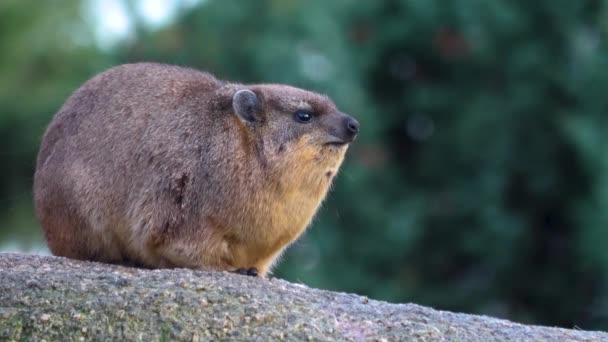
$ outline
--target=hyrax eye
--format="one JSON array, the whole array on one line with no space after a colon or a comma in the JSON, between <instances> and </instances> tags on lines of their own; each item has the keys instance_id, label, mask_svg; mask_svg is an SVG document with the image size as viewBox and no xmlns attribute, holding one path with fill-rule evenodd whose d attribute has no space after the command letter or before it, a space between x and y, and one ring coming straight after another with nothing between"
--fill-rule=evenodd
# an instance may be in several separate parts
<instances>
[{"instance_id":1,"label":"hyrax eye","mask_svg":"<svg viewBox=\"0 0 608 342\"><path fill-rule=\"evenodd\" d=\"M311 121L313 117L312 113L305 111L300 110L295 113L295 120L298 122L303 123L307 123Z\"/></svg>"}]
</instances>

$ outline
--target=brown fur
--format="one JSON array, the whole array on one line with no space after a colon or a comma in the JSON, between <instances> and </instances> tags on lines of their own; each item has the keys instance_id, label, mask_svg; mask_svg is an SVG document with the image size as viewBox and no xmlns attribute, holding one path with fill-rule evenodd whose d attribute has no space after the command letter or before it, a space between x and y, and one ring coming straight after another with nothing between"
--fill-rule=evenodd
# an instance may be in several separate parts
<instances>
[{"instance_id":1,"label":"brown fur","mask_svg":"<svg viewBox=\"0 0 608 342\"><path fill-rule=\"evenodd\" d=\"M36 211L53 254L74 258L155 268L174 267L222 270L256 267L263 276L287 245L299 237L308 225L325 196L346 152L347 145L324 145L343 135L342 128L346 115L339 112L327 97L284 85L241 85L220 81L208 74L190 69L158 64L132 64L116 67L91 79L71 96L49 125L40 149L34 183ZM249 122L236 115L232 107L233 95L239 89L250 89L257 95L263 108L254 121ZM301 108L315 113L315 122L304 124L296 122L293 114Z\"/></svg>"}]
</instances>

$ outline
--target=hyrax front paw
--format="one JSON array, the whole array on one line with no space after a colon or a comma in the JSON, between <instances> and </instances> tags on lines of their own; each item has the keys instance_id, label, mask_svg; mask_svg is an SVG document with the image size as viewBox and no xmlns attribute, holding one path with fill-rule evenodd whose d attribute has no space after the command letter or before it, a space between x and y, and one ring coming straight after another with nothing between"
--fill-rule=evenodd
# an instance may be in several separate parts
<instances>
[{"instance_id":1,"label":"hyrax front paw","mask_svg":"<svg viewBox=\"0 0 608 342\"><path fill-rule=\"evenodd\" d=\"M243 275L252 276L256 277L259 276L259 272L258 272L257 268L253 267L251 268L240 268L234 271L234 273L240 274Z\"/></svg>"}]
</instances>

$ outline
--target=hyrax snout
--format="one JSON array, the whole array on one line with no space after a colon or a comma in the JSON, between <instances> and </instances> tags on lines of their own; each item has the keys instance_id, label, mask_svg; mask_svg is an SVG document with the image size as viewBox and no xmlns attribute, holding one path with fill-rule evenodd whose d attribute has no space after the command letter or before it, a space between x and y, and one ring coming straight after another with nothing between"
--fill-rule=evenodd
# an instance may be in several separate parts
<instances>
[{"instance_id":1,"label":"hyrax snout","mask_svg":"<svg viewBox=\"0 0 608 342\"><path fill-rule=\"evenodd\" d=\"M328 97L289 86L268 84L246 85L221 81L206 73L174 66L143 63L117 66L89 80L71 96L49 124L40 148L34 182L36 212L51 250L54 254L72 258L153 268L182 267L211 270L228 270L253 275L265 275L284 248L300 236L313 218L342 162L348 146L359 133L359 123L353 118L339 111Z\"/></svg>"}]
</instances>

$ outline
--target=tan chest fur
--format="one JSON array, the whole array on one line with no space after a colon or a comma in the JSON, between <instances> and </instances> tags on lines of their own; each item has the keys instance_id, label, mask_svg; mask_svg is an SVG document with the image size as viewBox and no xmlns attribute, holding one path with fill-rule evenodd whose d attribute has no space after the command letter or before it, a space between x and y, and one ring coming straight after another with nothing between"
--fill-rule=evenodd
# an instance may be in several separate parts
<instances>
[{"instance_id":1,"label":"tan chest fur","mask_svg":"<svg viewBox=\"0 0 608 342\"><path fill-rule=\"evenodd\" d=\"M275 257L288 245L299 237L310 223L326 195L332 180L344 156L343 151L333 151L327 154L320 151L318 147L309 145L304 140L296 146L297 153L292 153L281 161L273 175L268 177L265 187L259 190L245 212L252 214L245 220L250 226L245 229L248 233L235 256L239 264L257 265Z\"/></svg>"}]
</instances>

